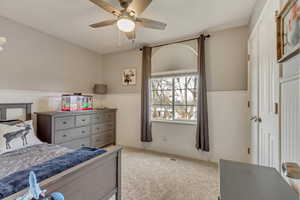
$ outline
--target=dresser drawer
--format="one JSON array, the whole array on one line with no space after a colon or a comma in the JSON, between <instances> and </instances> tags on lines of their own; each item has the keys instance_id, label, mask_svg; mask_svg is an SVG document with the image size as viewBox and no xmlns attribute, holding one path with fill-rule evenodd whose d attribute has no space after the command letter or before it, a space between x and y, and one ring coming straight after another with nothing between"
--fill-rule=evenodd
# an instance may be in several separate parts
<instances>
[{"instance_id":1,"label":"dresser drawer","mask_svg":"<svg viewBox=\"0 0 300 200\"><path fill-rule=\"evenodd\" d=\"M108 113L104 113L103 116L103 122L110 122L114 120L114 112L106 112Z\"/></svg>"},{"instance_id":2,"label":"dresser drawer","mask_svg":"<svg viewBox=\"0 0 300 200\"><path fill-rule=\"evenodd\" d=\"M91 138L91 146L94 147L102 147L109 144L113 143L114 139L113 134L112 132L108 132L98 135L93 135Z\"/></svg>"},{"instance_id":3,"label":"dresser drawer","mask_svg":"<svg viewBox=\"0 0 300 200\"><path fill-rule=\"evenodd\" d=\"M114 128L114 123L105 123L101 124L96 124L92 126L92 134L96 134L98 133L107 131L115 129Z\"/></svg>"},{"instance_id":4,"label":"dresser drawer","mask_svg":"<svg viewBox=\"0 0 300 200\"><path fill-rule=\"evenodd\" d=\"M72 115L71 117L65 117L59 118L55 118L55 130L60 130L67 129L75 127L75 119Z\"/></svg>"},{"instance_id":5,"label":"dresser drawer","mask_svg":"<svg viewBox=\"0 0 300 200\"><path fill-rule=\"evenodd\" d=\"M90 135L90 127L83 127L81 128L71 129L59 131L56 132L55 137L55 143L58 144L70 141L76 139L80 138L87 137Z\"/></svg>"},{"instance_id":6,"label":"dresser drawer","mask_svg":"<svg viewBox=\"0 0 300 200\"><path fill-rule=\"evenodd\" d=\"M76 116L76 127L86 126L90 124L91 116L89 115L79 115L81 116Z\"/></svg>"},{"instance_id":7,"label":"dresser drawer","mask_svg":"<svg viewBox=\"0 0 300 200\"><path fill-rule=\"evenodd\" d=\"M70 149L77 149L81 147L86 147L90 146L90 139L88 138L82 138L84 139L79 139L64 143L63 143L59 145Z\"/></svg>"},{"instance_id":8,"label":"dresser drawer","mask_svg":"<svg viewBox=\"0 0 300 200\"><path fill-rule=\"evenodd\" d=\"M92 123L95 124L102 123L103 121L103 115L99 114L94 114L96 115L92 115L91 119L92 117Z\"/></svg>"}]
</instances>

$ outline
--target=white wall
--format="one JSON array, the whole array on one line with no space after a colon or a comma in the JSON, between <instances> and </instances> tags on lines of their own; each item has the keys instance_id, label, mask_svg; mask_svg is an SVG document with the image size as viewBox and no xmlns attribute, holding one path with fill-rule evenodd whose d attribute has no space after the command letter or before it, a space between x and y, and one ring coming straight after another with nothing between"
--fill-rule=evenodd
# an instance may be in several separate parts
<instances>
[{"instance_id":1,"label":"white wall","mask_svg":"<svg viewBox=\"0 0 300 200\"><path fill-rule=\"evenodd\" d=\"M96 53L40 32L31 28L2 17L0 17L0 36L7 38L7 42L4 47L4 51L0 52L0 89L32 90L58 92L91 92L94 84L102 82L102 75L101 71L102 63L102 57Z\"/></svg>"},{"instance_id":2,"label":"white wall","mask_svg":"<svg viewBox=\"0 0 300 200\"><path fill-rule=\"evenodd\" d=\"M211 153L204 153L197 151L195 147L196 125L176 124L153 122L153 142L150 144L144 144L140 142L140 105L141 99L140 94L112 94L101 97L101 103L106 106L114 107L118 108L117 115L117 143L121 145L148 149L156 151L169 153L204 160L208 160L217 162L220 158L241 161L248 161L249 157L247 153L247 148L249 145L249 138L247 113L248 111L246 103L247 101L247 91L234 91L230 92L208 92L209 122L211 149Z\"/></svg>"},{"instance_id":3,"label":"white wall","mask_svg":"<svg viewBox=\"0 0 300 200\"><path fill-rule=\"evenodd\" d=\"M299 102L300 96L300 84L299 80L300 68L300 55L298 55L293 58L285 62L280 66L282 70L280 85L280 103L281 107L280 114L281 119L280 122L280 135L281 133L280 142L281 148L280 152L281 162L297 162L300 166L299 153L299 139L294 139L299 137L299 126L300 100ZM261 6L256 6L253 12L251 20L250 30L252 30L254 26L257 22L262 10L262 5L269 1L274 1L272 0L258 0L258 4ZM300 193L300 181L298 180L287 179L293 188ZM289 0L280 0L281 6L281 10L285 4Z\"/></svg>"},{"instance_id":4,"label":"white wall","mask_svg":"<svg viewBox=\"0 0 300 200\"><path fill-rule=\"evenodd\" d=\"M256 0L255 6L254 6L251 17L250 16L249 27L249 28L250 33L253 29L257 21L258 20L261 13L267 1L268 0Z\"/></svg>"},{"instance_id":5,"label":"white wall","mask_svg":"<svg viewBox=\"0 0 300 200\"><path fill-rule=\"evenodd\" d=\"M211 148L211 153L198 152L195 147L196 127L194 125L163 123L153 122L153 142L150 144L144 144L140 142L140 103L141 73L142 53L137 50L114 54L107 55L103 57L104 74L105 74L104 80L108 85L109 94L105 96L101 97L101 103L106 106L118 108L117 117L117 143L126 146L150 149L156 151L170 153L198 159L206 160L217 161L221 158L233 160L248 161L249 157L246 150L249 146L249 135L246 85L247 81L247 43L248 27L238 27L226 30L210 33L212 37L207 42L207 53L206 57L207 65L208 89L209 120ZM164 71L183 70L195 70L197 66L197 42L188 42L183 45L173 45L161 48L157 48L153 50L152 64L154 73ZM121 86L121 77L122 71L127 68L137 68L137 85L128 87Z\"/></svg>"}]
</instances>

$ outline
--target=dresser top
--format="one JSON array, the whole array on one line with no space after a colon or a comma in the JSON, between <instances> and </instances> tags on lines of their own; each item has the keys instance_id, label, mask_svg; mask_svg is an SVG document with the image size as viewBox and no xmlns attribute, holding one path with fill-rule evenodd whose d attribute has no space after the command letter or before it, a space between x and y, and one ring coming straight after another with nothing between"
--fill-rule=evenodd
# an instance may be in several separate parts
<instances>
[{"instance_id":1,"label":"dresser top","mask_svg":"<svg viewBox=\"0 0 300 200\"><path fill-rule=\"evenodd\" d=\"M77 115L94 114L104 112L113 112L117 110L116 108L105 108L101 109L98 109L82 111L57 111L41 112L35 112L35 114L39 115L56 116L64 116Z\"/></svg>"},{"instance_id":2,"label":"dresser top","mask_svg":"<svg viewBox=\"0 0 300 200\"><path fill-rule=\"evenodd\" d=\"M221 190L221 200L298 200L298 195L289 185L277 171L276 169L272 168L265 167L235 162L222 160L220 162Z\"/></svg>"}]
</instances>

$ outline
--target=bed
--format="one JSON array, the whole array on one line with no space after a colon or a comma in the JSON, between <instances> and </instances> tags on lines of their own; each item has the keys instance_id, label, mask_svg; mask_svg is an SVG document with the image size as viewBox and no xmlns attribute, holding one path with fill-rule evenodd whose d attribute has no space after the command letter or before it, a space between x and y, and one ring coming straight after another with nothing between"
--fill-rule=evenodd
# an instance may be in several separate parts
<instances>
[{"instance_id":1,"label":"bed","mask_svg":"<svg viewBox=\"0 0 300 200\"><path fill-rule=\"evenodd\" d=\"M115 146L109 147L102 150L89 148L77 150L76 151L64 148L59 146L47 144L40 144L20 149L21 150L9 152L0 155L0 187L4 187L7 180L12 180L17 174L21 177L31 169L40 169L42 180L39 185L43 188L47 190L47 194L54 192L60 192L64 194L66 200L72 199L73 200L107 200L114 196L116 200L121 200L121 147ZM0 123L14 123L13 119L9 121L6 114L8 109L24 109L26 120L31 120L31 104L0 104ZM50 177L46 176L39 166L50 165L56 164L56 172L59 172ZM71 156L80 158L81 155L85 156L90 159L82 159L80 163L70 162L70 167L64 170L64 165L59 166L59 164L68 162ZM18 190L6 197L0 199L9 200L14 200L27 192L27 188ZM18 179L17 183L21 186ZM7 190L2 188L4 192Z\"/></svg>"}]
</instances>

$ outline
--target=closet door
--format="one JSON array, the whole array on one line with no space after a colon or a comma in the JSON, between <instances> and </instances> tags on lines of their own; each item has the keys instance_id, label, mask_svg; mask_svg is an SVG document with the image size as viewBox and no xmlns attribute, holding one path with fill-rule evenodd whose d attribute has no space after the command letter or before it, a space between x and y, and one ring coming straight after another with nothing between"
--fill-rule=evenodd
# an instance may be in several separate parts
<instances>
[{"instance_id":1,"label":"closet door","mask_svg":"<svg viewBox=\"0 0 300 200\"><path fill-rule=\"evenodd\" d=\"M258 36L257 31L255 31L250 39L248 43L248 52L249 56L248 65L248 89L249 93L250 113L250 117L249 115L251 126L251 159L251 163L254 164L258 164L258 157L259 159L258 149L259 139L258 141L259 125L258 121L259 111L259 67L258 58L259 54L258 50Z\"/></svg>"},{"instance_id":2,"label":"closet door","mask_svg":"<svg viewBox=\"0 0 300 200\"><path fill-rule=\"evenodd\" d=\"M277 4L276 1L269 1L268 6L264 13L258 29L259 41L258 49L259 47L259 116L258 120L260 124L259 125L259 164L264 166L273 167L279 169L279 119L277 111L276 104L279 100L279 65L277 64L276 53L276 33L275 12L277 8Z\"/></svg>"}]
</instances>

